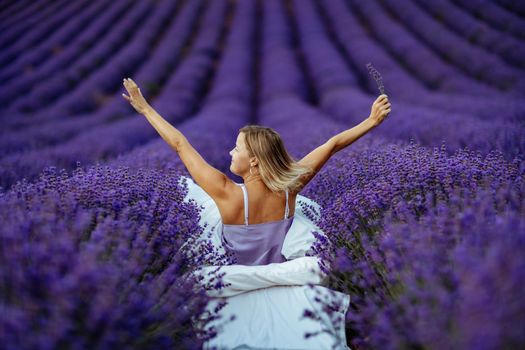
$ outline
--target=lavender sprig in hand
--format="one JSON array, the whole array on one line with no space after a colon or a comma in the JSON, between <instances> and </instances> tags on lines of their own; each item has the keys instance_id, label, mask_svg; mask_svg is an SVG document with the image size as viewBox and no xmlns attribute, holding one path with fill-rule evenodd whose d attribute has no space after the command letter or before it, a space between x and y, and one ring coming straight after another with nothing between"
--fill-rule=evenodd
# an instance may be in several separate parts
<instances>
[{"instance_id":1,"label":"lavender sprig in hand","mask_svg":"<svg viewBox=\"0 0 525 350\"><path fill-rule=\"evenodd\" d=\"M371 63L369 63L365 66L368 68L369 74L373 77L377 84L380 92L381 94L385 94L384 86L382 81L382 77L380 73L373 67Z\"/></svg>"}]
</instances>

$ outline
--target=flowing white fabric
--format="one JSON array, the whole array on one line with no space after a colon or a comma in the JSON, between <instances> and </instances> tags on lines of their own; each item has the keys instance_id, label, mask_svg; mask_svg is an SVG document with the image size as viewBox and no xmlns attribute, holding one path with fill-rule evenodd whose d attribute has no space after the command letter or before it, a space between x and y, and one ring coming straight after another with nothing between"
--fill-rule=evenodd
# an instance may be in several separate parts
<instances>
[{"instance_id":1,"label":"flowing white fabric","mask_svg":"<svg viewBox=\"0 0 525 350\"><path fill-rule=\"evenodd\" d=\"M288 262L254 266L235 265L215 266L203 266L194 272L202 278L202 287L207 286L218 272L223 274L222 280L227 286L218 290L207 289L206 293L214 299L206 307L211 313L221 301L227 300L227 305L219 311L221 319L207 323L206 328L215 328L219 331L217 336L205 344L204 349L347 349L344 322L350 299L346 294L328 289L322 285L325 275L319 267L319 259L314 256L305 256L315 241L314 232L325 235L306 215L306 210L317 218L320 214L319 204L298 194L294 220L286 236L281 252ZM189 190L184 201L192 200L203 208L199 224L206 229L201 239L210 241L218 251L224 253L220 237L222 226L220 214L214 200L189 177L181 177L182 181L186 182ZM318 299L331 306L335 310L330 314L322 308L323 304ZM315 319L302 317L306 309L316 315ZM317 335L305 338L305 333L317 333ZM234 320L228 321L231 316L235 316Z\"/></svg>"},{"instance_id":2,"label":"flowing white fabric","mask_svg":"<svg viewBox=\"0 0 525 350\"><path fill-rule=\"evenodd\" d=\"M209 349L213 347L221 349L347 349L344 325L344 315L348 307L349 300L345 294L332 291L327 288L319 286L312 287L306 285L302 286L274 286L270 288L257 289L228 298L228 304L221 311L224 320L228 320L232 314L236 317L233 321L225 324L220 330L219 336L208 342L204 348ZM319 297L323 300L329 300L339 306L336 313L339 317L335 322L321 308L319 303L314 300ZM306 308L320 317L319 321L303 317L303 313ZM324 328L328 331L305 339L304 335L308 332L321 332ZM215 298L208 306L211 311L220 300ZM212 322L209 327L215 326L221 322Z\"/></svg>"},{"instance_id":3,"label":"flowing white fabric","mask_svg":"<svg viewBox=\"0 0 525 350\"><path fill-rule=\"evenodd\" d=\"M207 294L214 297L229 297L252 290L271 287L278 285L294 285L321 284L325 276L319 268L317 257L301 257L296 259L280 263L273 263L266 265L247 266L239 265L231 265L219 267L213 266L204 267L196 272L204 278L203 284L209 284L212 279L215 269L224 274L222 281L231 286L218 290L208 290Z\"/></svg>"}]
</instances>

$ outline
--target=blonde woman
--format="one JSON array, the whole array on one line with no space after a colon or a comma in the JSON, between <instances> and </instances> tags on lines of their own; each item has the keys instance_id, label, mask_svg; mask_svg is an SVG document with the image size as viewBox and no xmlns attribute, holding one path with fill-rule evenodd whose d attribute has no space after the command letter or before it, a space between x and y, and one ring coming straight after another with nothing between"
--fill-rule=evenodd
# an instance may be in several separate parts
<instances>
[{"instance_id":1,"label":"blonde woman","mask_svg":"<svg viewBox=\"0 0 525 350\"><path fill-rule=\"evenodd\" d=\"M304 333L323 329L327 325L310 323L306 320L298 321L305 306L312 305L315 297L303 288L307 284L321 284L322 277L314 257L304 257L314 240L312 232L319 230L295 204L300 201L316 206L314 202L298 194L319 171L332 155L349 145L381 123L391 110L387 95L380 95L373 103L370 116L359 125L334 136L300 160L293 159L286 150L280 135L271 128L257 125L249 125L240 129L234 146L230 152L232 158L229 170L243 179L243 183L235 183L223 173L207 163L188 141L184 135L161 117L145 100L135 82L129 78L124 80L124 85L129 95L122 95L139 113L144 115L167 143L176 151L196 184L190 184L190 196L206 207L211 214L206 216L218 222L209 226L215 229L217 247L233 254L236 264L225 269L225 282L232 284L219 294L210 290L210 295L229 298L229 307L222 310L225 317L229 313L238 317L208 346L222 346L230 348L243 345L255 347L322 348L330 347L333 341L326 333L307 339L303 338ZM342 321L334 327L334 333L338 334L341 342L345 344L344 316L349 304L348 296L335 292L341 306ZM273 325L271 331L264 332L245 326L252 323ZM285 320L282 315L287 315L291 319Z\"/></svg>"}]
</instances>

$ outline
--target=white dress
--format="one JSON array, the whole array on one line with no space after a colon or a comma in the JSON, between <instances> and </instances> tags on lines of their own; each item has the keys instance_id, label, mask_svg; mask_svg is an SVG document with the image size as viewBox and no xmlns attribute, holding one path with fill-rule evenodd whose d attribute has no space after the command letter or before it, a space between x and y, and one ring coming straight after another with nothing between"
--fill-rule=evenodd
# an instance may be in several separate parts
<instances>
[{"instance_id":1,"label":"white dress","mask_svg":"<svg viewBox=\"0 0 525 350\"><path fill-rule=\"evenodd\" d=\"M320 260L314 256L305 256L315 240L313 232L323 233L306 215L306 209L317 218L320 213L318 204L303 196L297 195L294 218L283 243L281 253L288 261L255 266L233 265L204 265L194 271L203 279L202 286L212 298L206 308L211 312L222 301L228 302L219 312L221 318L205 324L204 329L217 329L218 335L204 344L204 349L347 349L345 331L345 315L348 309L350 299L349 295L329 289L322 285L326 276L319 267ZM184 201L193 201L202 208L199 224L204 228L204 233L194 241L183 246L182 250L204 252L201 245L209 248L210 244L221 254L225 253L221 238L222 230L222 223L219 211L212 198L190 178L183 176L179 179L189 187ZM216 272L223 273L222 280L227 286L220 289L211 289ZM323 310L323 305L329 305L336 311L329 313ZM314 314L314 318L303 317L305 309ZM305 339L305 333L315 334Z\"/></svg>"}]
</instances>

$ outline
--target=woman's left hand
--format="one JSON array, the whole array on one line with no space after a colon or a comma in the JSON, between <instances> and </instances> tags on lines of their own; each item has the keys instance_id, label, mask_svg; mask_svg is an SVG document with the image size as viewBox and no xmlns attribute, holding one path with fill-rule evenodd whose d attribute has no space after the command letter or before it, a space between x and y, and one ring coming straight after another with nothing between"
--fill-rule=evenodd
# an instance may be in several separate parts
<instances>
[{"instance_id":1,"label":"woman's left hand","mask_svg":"<svg viewBox=\"0 0 525 350\"><path fill-rule=\"evenodd\" d=\"M386 94L382 94L375 100L372 106L370 115L367 119L371 120L374 126L381 124L386 117L391 111L391 105Z\"/></svg>"},{"instance_id":2,"label":"woman's left hand","mask_svg":"<svg viewBox=\"0 0 525 350\"><path fill-rule=\"evenodd\" d=\"M140 89L137 85L133 80L128 78L123 79L123 84L127 91L129 95L123 94L122 95L135 109L138 113L143 114L151 107L142 95Z\"/></svg>"}]
</instances>

